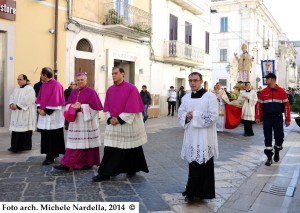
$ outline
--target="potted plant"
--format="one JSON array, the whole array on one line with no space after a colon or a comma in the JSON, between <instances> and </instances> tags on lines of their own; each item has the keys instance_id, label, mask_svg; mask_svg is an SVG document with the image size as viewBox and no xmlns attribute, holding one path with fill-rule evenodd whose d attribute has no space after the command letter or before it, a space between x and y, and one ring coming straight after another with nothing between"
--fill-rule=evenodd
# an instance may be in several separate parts
<instances>
[{"instance_id":1,"label":"potted plant","mask_svg":"<svg viewBox=\"0 0 300 213\"><path fill-rule=\"evenodd\" d=\"M123 17L118 15L117 11L115 9L111 9L109 10L107 15L105 15L105 23L103 23L107 25L116 24L122 24L123 22Z\"/></svg>"}]
</instances>

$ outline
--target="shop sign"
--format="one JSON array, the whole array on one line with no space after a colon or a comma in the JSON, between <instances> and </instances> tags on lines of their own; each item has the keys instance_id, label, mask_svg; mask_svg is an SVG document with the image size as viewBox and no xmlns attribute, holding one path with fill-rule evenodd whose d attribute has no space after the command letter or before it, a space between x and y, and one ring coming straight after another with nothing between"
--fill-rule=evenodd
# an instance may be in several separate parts
<instances>
[{"instance_id":1,"label":"shop sign","mask_svg":"<svg viewBox=\"0 0 300 213\"><path fill-rule=\"evenodd\" d=\"M16 2L12 0L0 0L0 18L1 18L14 21L16 20Z\"/></svg>"}]
</instances>

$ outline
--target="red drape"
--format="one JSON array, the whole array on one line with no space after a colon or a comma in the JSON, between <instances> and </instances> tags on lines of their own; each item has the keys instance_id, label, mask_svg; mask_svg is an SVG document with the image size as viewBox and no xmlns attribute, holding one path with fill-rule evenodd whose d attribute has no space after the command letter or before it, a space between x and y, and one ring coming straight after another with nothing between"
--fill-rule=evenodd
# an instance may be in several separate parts
<instances>
[{"instance_id":1,"label":"red drape","mask_svg":"<svg viewBox=\"0 0 300 213\"><path fill-rule=\"evenodd\" d=\"M242 108L234 106L235 105L226 104L225 107L226 118L225 123L225 128L228 129L232 129L236 128L239 124L241 120L242 112Z\"/></svg>"}]
</instances>

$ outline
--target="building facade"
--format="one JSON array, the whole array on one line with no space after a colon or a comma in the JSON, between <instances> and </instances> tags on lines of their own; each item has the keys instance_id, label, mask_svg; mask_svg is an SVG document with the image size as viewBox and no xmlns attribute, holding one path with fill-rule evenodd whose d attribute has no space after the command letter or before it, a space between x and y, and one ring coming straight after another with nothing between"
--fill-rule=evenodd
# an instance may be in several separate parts
<instances>
[{"instance_id":1,"label":"building facade","mask_svg":"<svg viewBox=\"0 0 300 213\"><path fill-rule=\"evenodd\" d=\"M125 69L125 79L139 88L144 84L149 82L150 56L149 46L151 31L150 1L143 1L142 5L140 1L128 0L118 0L114 1L96 0L83 1L79 0L70 0L68 3L68 22L66 23L67 37L66 67L68 71L65 76L68 82L73 81L77 72L86 72L88 77L88 84L97 91L102 101L104 101L107 88L113 84L111 73L113 67L120 66Z\"/></svg>"},{"instance_id":2,"label":"building facade","mask_svg":"<svg viewBox=\"0 0 300 213\"><path fill-rule=\"evenodd\" d=\"M150 87L152 92L160 95L160 104L161 114L167 114L167 106L166 97L170 86L174 86L177 91L180 86L184 86L187 90L189 89L188 80L188 75L194 71L199 71L203 76L204 86L207 90L211 80L211 62L210 29L210 1L180 0L152 0L152 25L151 52L151 71Z\"/></svg>"},{"instance_id":3,"label":"building facade","mask_svg":"<svg viewBox=\"0 0 300 213\"><path fill-rule=\"evenodd\" d=\"M253 86L256 88L263 86L262 71L262 60L275 60L275 72L279 77L281 74L281 69L278 69L278 62L279 58L276 57L276 52L278 48L279 38L281 32L281 28L261 0L212 0L212 10L215 11L212 20L213 30L212 41L214 53L213 56L213 75L214 83L221 82L223 86L229 88L232 90L237 81L238 69L236 56L242 55L241 45L245 43L248 47L248 53L253 56L252 66L250 76L250 80Z\"/></svg>"},{"instance_id":4,"label":"building facade","mask_svg":"<svg viewBox=\"0 0 300 213\"><path fill-rule=\"evenodd\" d=\"M205 77L205 81L210 81L211 66L208 46L207 54L204 53L205 46L209 44L209 17L210 5L191 0L183 1L148 0L143 2L135 0L118 0L114 1L92 0L88 2L77 0L69 0L69 7L67 42L67 77L68 81L72 81L76 72L83 71L87 72L95 89L103 101L107 87L112 86L111 69L115 66L121 66L125 68L125 79L141 89L142 85L146 85L153 96L153 106L149 109L150 113L165 114L167 109L166 104L166 97L168 88L173 85L177 89L181 86L188 86L187 81L188 75L191 71L201 70ZM204 42L207 37L207 44Z\"/></svg>"},{"instance_id":5,"label":"building facade","mask_svg":"<svg viewBox=\"0 0 300 213\"><path fill-rule=\"evenodd\" d=\"M295 65L297 70L296 73L297 71L296 83L297 83L296 87L299 88L300 88L300 41L294 41L292 42L294 47L297 52L297 54L295 60Z\"/></svg>"},{"instance_id":6,"label":"building facade","mask_svg":"<svg viewBox=\"0 0 300 213\"><path fill-rule=\"evenodd\" d=\"M278 77L278 81L277 81L280 86L287 89L288 87L292 88L296 88L298 85L298 77L297 64L296 60L297 52L293 42L289 41L285 34L281 34L279 38L278 46L276 50L277 68Z\"/></svg>"},{"instance_id":7,"label":"building facade","mask_svg":"<svg viewBox=\"0 0 300 213\"><path fill-rule=\"evenodd\" d=\"M56 67L57 71L57 77L60 82L65 82L65 66L66 32L64 26L66 19L66 1L59 1L59 5L55 6L55 0L36 1L32 0L12 1L14 0L0 0L0 11L0 57L1 61L0 66L0 127L8 127L10 118L10 114L8 105L9 97L17 83L17 76L25 73L33 84L39 81L40 73L42 67ZM55 29L55 23L57 23L57 44L55 49L55 35L53 30ZM57 22L55 22L55 11L57 11ZM54 53L56 48L57 60L55 60Z\"/></svg>"}]
</instances>

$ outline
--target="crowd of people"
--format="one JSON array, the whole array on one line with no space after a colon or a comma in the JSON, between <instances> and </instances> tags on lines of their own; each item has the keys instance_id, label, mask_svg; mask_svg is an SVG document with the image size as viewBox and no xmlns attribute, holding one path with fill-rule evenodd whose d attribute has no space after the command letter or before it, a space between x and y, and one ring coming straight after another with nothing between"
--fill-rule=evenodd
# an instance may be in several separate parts
<instances>
[{"instance_id":1,"label":"crowd of people","mask_svg":"<svg viewBox=\"0 0 300 213\"><path fill-rule=\"evenodd\" d=\"M85 170L90 169L94 166L99 166L99 174L93 178L94 182L107 180L111 177L125 172L130 178L140 171L148 172L148 168L142 147L147 141L147 137L143 122L147 120L147 114L142 115L147 107L143 105L150 105L151 99L150 93L145 90L146 96L143 100L136 87L124 80L125 71L119 67L114 67L112 71L112 77L115 84L108 89L104 106L102 104L96 91L87 85L87 75L84 73L76 73L75 82L71 82L69 87L64 91L62 85L54 79L54 74L52 68L44 67L40 73L40 81L32 87L26 75L22 74L18 76L18 85L10 96L9 106L11 113L10 130L12 131L11 140L11 147L7 150L14 153L32 149L32 135L33 131L38 130L41 134L41 154L47 155L41 165L48 165L53 164L55 160L60 154L64 155L59 165L53 165L54 169L60 170L81 169ZM107 125L105 130L104 145L105 145L103 158L100 165L100 142L99 117L98 112L103 110L106 115ZM65 144L64 127L67 131L66 143Z\"/></svg>"},{"instance_id":2,"label":"crowd of people","mask_svg":"<svg viewBox=\"0 0 300 213\"><path fill-rule=\"evenodd\" d=\"M32 149L32 134L37 128L41 134L41 154L47 155L41 165L51 165L60 154L64 155L58 165L53 165L54 169L67 171L71 169L89 170L94 166L98 167L98 174L91 180L95 182L106 181L112 177L124 172L129 178L134 176L141 171L148 173L149 171L142 146L148 142L144 124L148 117L147 111L151 104L151 94L147 90L147 86L143 85L140 93L134 85L124 80L125 72L122 67L113 67L112 72L112 77L114 84L108 88L103 106L96 91L87 85L87 76L84 72L76 74L75 79L65 91L60 83L54 79L54 75L51 68L46 67L41 70L40 81L32 87L28 84L28 79L26 75L22 74L18 76L18 85L10 96L11 120L10 124L11 136L11 146L8 150L14 153ZM167 93L168 115L174 116L174 111L178 100L178 117L180 125L184 128L184 133L181 154L181 158L189 163L188 179L185 190L182 194L187 202L193 201L195 197L202 199L211 199L215 197L214 158L219 157L217 131L224 131L226 113L225 108L230 102L227 92L223 89L220 83L215 84L213 92L206 91L202 86L203 81L201 73L193 72L187 77L191 89L188 93L182 85L176 93L173 85ZM290 110L290 104L297 95L296 90L292 89L286 91L276 84L276 74L270 73L265 76L267 86L258 93L252 89L250 82L245 82L245 88L240 93L238 99L242 109L241 119L244 124L244 137L254 136L252 124L263 122L264 143L265 147L264 152L267 157L266 166L271 166L273 160L277 163L280 159L279 153L283 148L284 135L283 124L288 127L291 121ZM104 153L100 163L100 133L98 112L104 110L106 123L104 138ZM67 131L66 144L64 134L64 127ZM274 146L272 145L273 133L275 140Z\"/></svg>"}]
</instances>

